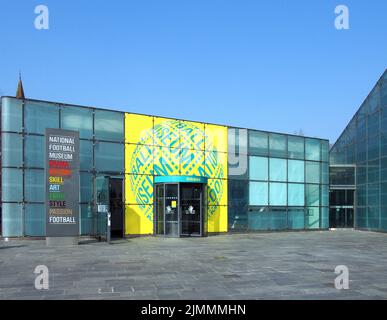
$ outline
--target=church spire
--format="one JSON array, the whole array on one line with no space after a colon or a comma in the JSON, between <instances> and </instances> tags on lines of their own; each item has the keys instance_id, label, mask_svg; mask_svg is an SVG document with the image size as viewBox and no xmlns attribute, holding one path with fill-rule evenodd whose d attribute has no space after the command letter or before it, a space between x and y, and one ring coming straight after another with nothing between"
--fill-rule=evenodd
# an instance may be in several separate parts
<instances>
[{"instance_id":1,"label":"church spire","mask_svg":"<svg viewBox=\"0 0 387 320\"><path fill-rule=\"evenodd\" d=\"M21 77L21 73L19 71L19 80L16 94L16 98L21 99L25 99L24 91Z\"/></svg>"}]
</instances>

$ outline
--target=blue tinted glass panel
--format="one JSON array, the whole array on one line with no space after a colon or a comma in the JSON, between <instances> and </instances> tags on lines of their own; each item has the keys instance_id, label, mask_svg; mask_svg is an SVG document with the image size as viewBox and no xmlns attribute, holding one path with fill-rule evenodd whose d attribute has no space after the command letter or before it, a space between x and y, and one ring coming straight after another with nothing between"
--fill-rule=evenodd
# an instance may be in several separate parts
<instances>
[{"instance_id":1,"label":"blue tinted glass panel","mask_svg":"<svg viewBox=\"0 0 387 320\"><path fill-rule=\"evenodd\" d=\"M27 102L25 106L25 128L27 133L33 133L44 134L46 128L59 128L59 110L58 105L54 104L41 103L35 102Z\"/></svg>"},{"instance_id":2,"label":"blue tinted glass panel","mask_svg":"<svg viewBox=\"0 0 387 320\"><path fill-rule=\"evenodd\" d=\"M305 162L300 160L288 160L288 181L291 182L304 182L305 178Z\"/></svg>"},{"instance_id":3,"label":"blue tinted glass panel","mask_svg":"<svg viewBox=\"0 0 387 320\"><path fill-rule=\"evenodd\" d=\"M45 166L44 160L45 150L45 142L44 137L40 136L34 136L28 135L30 136L25 136L25 157L26 165L27 167L31 167L44 168Z\"/></svg>"},{"instance_id":4,"label":"blue tinted glass panel","mask_svg":"<svg viewBox=\"0 0 387 320\"><path fill-rule=\"evenodd\" d=\"M245 130L234 128L228 128L228 151L229 153L240 154L247 154L248 152L248 137L247 130Z\"/></svg>"},{"instance_id":5,"label":"blue tinted glass panel","mask_svg":"<svg viewBox=\"0 0 387 320\"><path fill-rule=\"evenodd\" d=\"M2 133L1 137L2 139L1 143L2 145L2 165L5 166L22 167L22 135L11 133Z\"/></svg>"},{"instance_id":6,"label":"blue tinted glass panel","mask_svg":"<svg viewBox=\"0 0 387 320\"><path fill-rule=\"evenodd\" d=\"M14 237L23 236L23 223L22 204L4 203L2 205L2 237Z\"/></svg>"},{"instance_id":7,"label":"blue tinted glass panel","mask_svg":"<svg viewBox=\"0 0 387 320\"><path fill-rule=\"evenodd\" d=\"M44 179L45 175L44 170L25 170L25 200L31 202L44 202L45 200L45 186Z\"/></svg>"},{"instance_id":8,"label":"blue tinted glass panel","mask_svg":"<svg viewBox=\"0 0 387 320\"><path fill-rule=\"evenodd\" d=\"M92 206L88 204L82 204L81 206L80 204L81 210L81 235L89 235L93 234L93 228L94 224L93 223Z\"/></svg>"},{"instance_id":9,"label":"blue tinted glass panel","mask_svg":"<svg viewBox=\"0 0 387 320\"><path fill-rule=\"evenodd\" d=\"M327 141L321 141L322 147L322 161L327 162L329 162L329 142Z\"/></svg>"},{"instance_id":10,"label":"blue tinted glass panel","mask_svg":"<svg viewBox=\"0 0 387 320\"><path fill-rule=\"evenodd\" d=\"M306 182L309 183L320 183L320 163L316 162L308 162L307 160L306 165Z\"/></svg>"},{"instance_id":11,"label":"blue tinted glass panel","mask_svg":"<svg viewBox=\"0 0 387 320\"><path fill-rule=\"evenodd\" d=\"M267 205L268 203L268 183L264 182L250 182L249 185L249 193L250 205L254 206L259 205Z\"/></svg>"},{"instance_id":12,"label":"blue tinted glass panel","mask_svg":"<svg viewBox=\"0 0 387 320\"><path fill-rule=\"evenodd\" d=\"M270 205L279 206L286 206L287 202L287 184L285 183L270 183L269 187L270 199Z\"/></svg>"},{"instance_id":13,"label":"blue tinted glass panel","mask_svg":"<svg viewBox=\"0 0 387 320\"><path fill-rule=\"evenodd\" d=\"M287 177L287 160L284 159L280 159L270 158L270 180L273 181L286 181Z\"/></svg>"},{"instance_id":14,"label":"blue tinted glass panel","mask_svg":"<svg viewBox=\"0 0 387 320\"><path fill-rule=\"evenodd\" d=\"M93 178L92 174L82 172L81 174L80 172L80 202L91 202L93 197Z\"/></svg>"},{"instance_id":15,"label":"blue tinted glass panel","mask_svg":"<svg viewBox=\"0 0 387 320\"><path fill-rule=\"evenodd\" d=\"M305 142L305 152L306 160L311 160L320 161L321 157L320 140L312 139L306 139Z\"/></svg>"},{"instance_id":16,"label":"blue tinted glass panel","mask_svg":"<svg viewBox=\"0 0 387 320\"><path fill-rule=\"evenodd\" d=\"M1 119L2 123L2 131L9 131L22 132L22 105L23 101L18 99L8 98L2 98L2 105L1 109L2 115Z\"/></svg>"},{"instance_id":17,"label":"blue tinted glass panel","mask_svg":"<svg viewBox=\"0 0 387 320\"><path fill-rule=\"evenodd\" d=\"M305 188L304 184L293 184L289 183L288 186L288 205L291 206L304 206L305 204Z\"/></svg>"},{"instance_id":18,"label":"blue tinted glass panel","mask_svg":"<svg viewBox=\"0 0 387 320\"><path fill-rule=\"evenodd\" d=\"M124 113L115 112L100 110L95 110L95 135L96 139L102 140L115 141L124 141Z\"/></svg>"},{"instance_id":19,"label":"blue tinted glass panel","mask_svg":"<svg viewBox=\"0 0 387 320\"><path fill-rule=\"evenodd\" d=\"M254 155L258 155L267 156L268 154L268 134L264 132L256 131L249 130L249 154Z\"/></svg>"},{"instance_id":20,"label":"blue tinted glass panel","mask_svg":"<svg viewBox=\"0 0 387 320\"><path fill-rule=\"evenodd\" d=\"M269 146L270 156L275 157L287 157L287 137L284 135L274 134L270 134L269 137Z\"/></svg>"},{"instance_id":21,"label":"blue tinted glass panel","mask_svg":"<svg viewBox=\"0 0 387 320\"><path fill-rule=\"evenodd\" d=\"M318 207L312 208L314 207L309 207L308 209L307 207L306 222L306 228L309 229L318 229L319 227L319 220L320 222L319 215L319 209Z\"/></svg>"},{"instance_id":22,"label":"blue tinted glass panel","mask_svg":"<svg viewBox=\"0 0 387 320\"><path fill-rule=\"evenodd\" d=\"M298 159L304 160L304 138L302 137L288 136L288 154L289 158Z\"/></svg>"},{"instance_id":23,"label":"blue tinted glass panel","mask_svg":"<svg viewBox=\"0 0 387 320\"><path fill-rule=\"evenodd\" d=\"M45 236L45 208L44 204L26 204L25 207L25 230L26 236Z\"/></svg>"},{"instance_id":24,"label":"blue tinted glass panel","mask_svg":"<svg viewBox=\"0 0 387 320\"><path fill-rule=\"evenodd\" d=\"M2 201L18 202L22 202L22 191L23 179L22 170L20 169L2 168Z\"/></svg>"},{"instance_id":25,"label":"blue tinted glass panel","mask_svg":"<svg viewBox=\"0 0 387 320\"><path fill-rule=\"evenodd\" d=\"M91 171L93 168L93 146L92 142L83 140L80 140L80 169L86 171Z\"/></svg>"},{"instance_id":26,"label":"blue tinted glass panel","mask_svg":"<svg viewBox=\"0 0 387 320\"><path fill-rule=\"evenodd\" d=\"M249 171L250 179L253 180L268 180L268 158L262 157L258 157L250 156L249 159Z\"/></svg>"},{"instance_id":27,"label":"blue tinted glass panel","mask_svg":"<svg viewBox=\"0 0 387 320\"><path fill-rule=\"evenodd\" d=\"M63 106L61 112L61 126L63 129L70 130L79 131L80 137L81 138L91 139L93 135L93 113L92 109L67 106Z\"/></svg>"},{"instance_id":28,"label":"blue tinted glass panel","mask_svg":"<svg viewBox=\"0 0 387 320\"><path fill-rule=\"evenodd\" d=\"M124 164L124 145L115 143L98 142L95 147L96 167L96 171L123 172Z\"/></svg>"},{"instance_id":29,"label":"blue tinted glass panel","mask_svg":"<svg viewBox=\"0 0 387 320\"><path fill-rule=\"evenodd\" d=\"M320 186L318 185L306 185L306 198L307 206L319 206L320 204Z\"/></svg>"},{"instance_id":30,"label":"blue tinted glass panel","mask_svg":"<svg viewBox=\"0 0 387 320\"><path fill-rule=\"evenodd\" d=\"M288 228L291 229L303 229L305 228L304 223L305 225L305 212L304 208L289 208L288 213Z\"/></svg>"}]
</instances>

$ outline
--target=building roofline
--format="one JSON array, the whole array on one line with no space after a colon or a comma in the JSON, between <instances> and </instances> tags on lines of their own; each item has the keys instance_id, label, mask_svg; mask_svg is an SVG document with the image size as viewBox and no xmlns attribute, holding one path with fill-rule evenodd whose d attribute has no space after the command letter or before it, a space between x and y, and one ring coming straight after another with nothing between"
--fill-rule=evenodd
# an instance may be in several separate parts
<instances>
[{"instance_id":1,"label":"building roofline","mask_svg":"<svg viewBox=\"0 0 387 320\"><path fill-rule=\"evenodd\" d=\"M297 137L301 137L309 139L323 140L329 143L329 139L308 136L304 136L293 134L263 130L258 129L248 128L233 126L223 124L199 121L186 119L176 118L167 116L157 115L152 115L134 112L110 109L92 106L88 106L76 104L72 104L54 101L43 100L37 99L26 98L22 101L40 102L41 103L56 104L60 106L64 106L85 108L106 111L122 113L124 114L127 113L138 115L163 118L197 123L213 125L222 126L229 128L244 129L254 131L258 131L267 133L278 134ZM9 98L18 99L14 96L9 96L0 96L0 99L5 98Z\"/></svg>"},{"instance_id":2,"label":"building roofline","mask_svg":"<svg viewBox=\"0 0 387 320\"><path fill-rule=\"evenodd\" d=\"M346 130L358 114L360 110L364 104L370 96L372 92L379 84L386 75L387 77L387 67L382 74L376 82L366 97L360 105L357 110L351 118L345 127L330 149L331 150L334 148L343 135Z\"/></svg>"}]
</instances>

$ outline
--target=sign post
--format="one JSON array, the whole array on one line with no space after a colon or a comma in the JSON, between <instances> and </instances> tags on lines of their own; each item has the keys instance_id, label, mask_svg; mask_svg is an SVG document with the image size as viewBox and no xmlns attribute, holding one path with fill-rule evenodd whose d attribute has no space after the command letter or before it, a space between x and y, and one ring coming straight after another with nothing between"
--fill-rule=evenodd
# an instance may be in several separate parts
<instances>
[{"instance_id":1,"label":"sign post","mask_svg":"<svg viewBox=\"0 0 387 320\"><path fill-rule=\"evenodd\" d=\"M79 170L79 132L59 129L46 129L46 230L46 241L47 245L73 245L78 244L79 230L79 181L80 177Z\"/></svg>"}]
</instances>

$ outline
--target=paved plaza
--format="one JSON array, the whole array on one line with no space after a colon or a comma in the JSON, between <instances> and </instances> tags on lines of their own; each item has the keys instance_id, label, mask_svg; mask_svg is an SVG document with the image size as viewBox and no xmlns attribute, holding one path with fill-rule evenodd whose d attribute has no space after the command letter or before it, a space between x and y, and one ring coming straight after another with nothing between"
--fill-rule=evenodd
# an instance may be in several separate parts
<instances>
[{"instance_id":1,"label":"paved plaza","mask_svg":"<svg viewBox=\"0 0 387 320\"><path fill-rule=\"evenodd\" d=\"M116 241L111 244L94 242L85 243L75 247L47 247L44 240L22 240L0 241L0 299L387 299L387 234L346 230L334 231L258 233L211 236L206 238L174 238L144 237ZM37 265L46 265L49 270L49 290L36 290L34 284L36 276L33 272ZM335 269L339 264L349 267L349 290L337 290L334 285Z\"/></svg>"}]
</instances>

